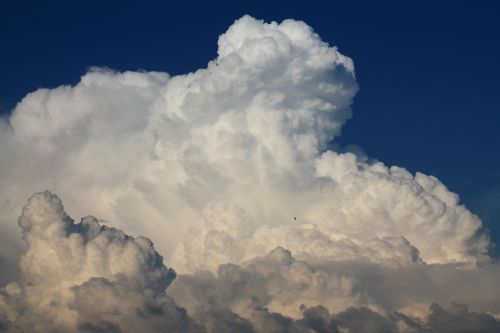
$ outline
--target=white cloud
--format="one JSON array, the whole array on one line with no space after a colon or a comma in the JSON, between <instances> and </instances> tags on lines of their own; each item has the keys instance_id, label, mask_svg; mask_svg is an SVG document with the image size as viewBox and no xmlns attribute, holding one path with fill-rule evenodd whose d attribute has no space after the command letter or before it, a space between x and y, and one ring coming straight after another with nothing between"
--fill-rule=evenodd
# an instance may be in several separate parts
<instances>
[{"instance_id":1,"label":"white cloud","mask_svg":"<svg viewBox=\"0 0 500 333\"><path fill-rule=\"evenodd\" d=\"M22 330L41 318L51 318L30 331L63 330L71 327L89 331L137 331L139 326L148 331L183 329L181 323L198 330L192 319L209 331L300 331L317 324L334 330L349 329L352 316L359 316L375 326L410 332L407 321L393 317L395 312L420 317L419 329L430 324L437 308L427 311L434 301L446 305L456 301L470 306L462 317L499 315L498 265L488 255L489 238L482 229L480 220L459 203L459 199L436 178L378 162L369 162L362 156L327 149L351 114L350 106L357 89L353 61L322 41L305 23L291 20L268 24L246 16L235 22L218 40L218 57L196 72L173 77L161 72L118 72L95 68L85 74L77 85L38 90L26 96L0 128L0 208L0 267L8 267L23 250L14 222L27 196L46 188L62 196L69 211L79 216L94 215L111 225L151 238L170 266L182 274L167 291L175 303L164 292L171 278L148 239L129 237L116 229L102 228L94 217L75 225L64 212L58 199L48 193L33 196L19 220L28 249L21 259L22 279L3 289L0 323ZM128 319L118 313L136 313Z\"/></svg>"},{"instance_id":2,"label":"white cloud","mask_svg":"<svg viewBox=\"0 0 500 333\"><path fill-rule=\"evenodd\" d=\"M198 328L188 317L184 310L177 307L165 293L165 289L175 277L175 272L165 267L162 258L154 249L150 240L142 237L134 238L116 229L101 226L93 216L84 217L77 225L66 213L59 198L49 192L43 192L33 195L24 207L19 222L27 248L20 261L23 277L22 282L9 284L0 292L0 310L4 317L0 319L4 327L13 332L52 332L95 331L120 332L194 331Z\"/></svg>"},{"instance_id":3,"label":"white cloud","mask_svg":"<svg viewBox=\"0 0 500 333\"><path fill-rule=\"evenodd\" d=\"M0 331L15 332L156 332L166 330L170 332L230 332L237 331L260 332L323 332L336 332L342 328L350 332L438 332L477 329L481 332L495 332L500 326L500 321L486 311L500 307L497 295L498 265L466 270L452 265L429 265L419 262L388 266L378 262L371 262L372 257L333 261L318 257L311 257L304 261L295 259L290 251L279 247L242 265L225 264L218 267L216 274L206 271L180 276L171 284L176 274L165 266L161 257L147 238L129 236L117 229L101 226L94 217L86 216L77 225L66 213L59 198L49 192L42 192L32 196L24 207L19 222L27 247L21 259L22 280L8 285L0 291ZM483 312L472 312L462 305L452 304L448 310L432 302L450 303L450 296L471 305ZM377 249L386 242L379 240L366 246Z\"/></svg>"}]
</instances>

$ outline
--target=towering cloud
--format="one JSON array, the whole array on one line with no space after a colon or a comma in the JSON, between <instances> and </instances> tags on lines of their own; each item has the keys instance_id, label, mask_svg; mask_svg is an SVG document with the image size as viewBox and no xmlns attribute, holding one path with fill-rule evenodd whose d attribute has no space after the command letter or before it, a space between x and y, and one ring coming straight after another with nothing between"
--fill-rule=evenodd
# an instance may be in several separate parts
<instances>
[{"instance_id":1,"label":"towering cloud","mask_svg":"<svg viewBox=\"0 0 500 333\"><path fill-rule=\"evenodd\" d=\"M20 261L22 275L17 283L6 285L0 296L0 330L43 332L49 331L132 332L185 331L232 332L445 332L474 327L483 332L498 331L500 310L499 265L487 253L490 241L481 224L437 178L370 160L360 154L336 152L328 148L351 113L350 106L357 89L353 61L325 43L304 23L291 20L268 24L245 15L219 37L217 58L196 72L174 77L158 72L116 72L93 68L77 85L35 91L19 102L8 121L0 124L0 181L1 185L0 262L3 271L15 262L23 247L14 222L27 196L47 188L64 198L67 210L82 217L89 213L103 218L84 217L77 225L66 214L59 199L48 191L32 196L18 221L27 247ZM167 263L178 272L166 268L148 238L133 238L113 228L102 227L103 223L151 238ZM2 272L3 281L12 277Z\"/></svg>"}]
</instances>

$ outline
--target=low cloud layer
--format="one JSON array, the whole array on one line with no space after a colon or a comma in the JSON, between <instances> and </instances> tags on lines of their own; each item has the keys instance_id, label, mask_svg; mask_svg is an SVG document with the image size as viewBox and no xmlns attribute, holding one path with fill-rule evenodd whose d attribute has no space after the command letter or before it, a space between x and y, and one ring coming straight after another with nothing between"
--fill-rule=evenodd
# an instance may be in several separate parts
<instances>
[{"instance_id":1,"label":"low cloud layer","mask_svg":"<svg viewBox=\"0 0 500 333\"><path fill-rule=\"evenodd\" d=\"M180 276L172 283L177 274L163 264L163 259L155 250L150 240L143 237L134 238L117 229L101 226L94 217L86 216L77 224L66 213L59 198L47 191L33 195L24 207L19 222L27 248L21 259L22 280L8 285L0 291L0 331L18 332L292 332L498 332L500 323L495 316L484 311L472 312L464 305L453 303L447 309L435 303L419 314L414 306L432 299L450 301L443 296L447 292L439 289L444 283L457 299L475 295L469 301L480 299L483 303L489 303L487 294L481 295L479 288L495 288L498 273L485 268L466 269L443 265L435 267L413 262L412 267L385 267L381 264L373 264L366 260L330 262L321 260L302 261L294 258L289 250L278 246L265 256L255 258L243 265L231 264L220 265L215 273L204 271ZM490 306L499 307L498 298L489 296ZM460 288L472 290L472 295L460 295Z\"/></svg>"},{"instance_id":2,"label":"low cloud layer","mask_svg":"<svg viewBox=\"0 0 500 333\"><path fill-rule=\"evenodd\" d=\"M488 253L490 241L478 218L459 203L459 198L434 177L383 164L361 154L336 152L328 148L351 115L350 105L357 90L353 61L325 43L305 23L291 20L268 24L245 15L219 37L217 58L196 72L174 77L158 72L116 72L97 68L84 75L78 85L38 90L25 96L5 122L0 123L0 191L0 249L1 281L12 281L14 264L20 259L18 282L5 285L0 294L0 330L12 332L156 332L161 331L198 332L496 332L500 329L499 264ZM65 212L59 198L47 191L33 195L25 205L25 198L46 188L64 198L66 209L76 216L96 215L76 224ZM131 238L116 228L148 237ZM22 209L20 234L14 222Z\"/></svg>"}]
</instances>

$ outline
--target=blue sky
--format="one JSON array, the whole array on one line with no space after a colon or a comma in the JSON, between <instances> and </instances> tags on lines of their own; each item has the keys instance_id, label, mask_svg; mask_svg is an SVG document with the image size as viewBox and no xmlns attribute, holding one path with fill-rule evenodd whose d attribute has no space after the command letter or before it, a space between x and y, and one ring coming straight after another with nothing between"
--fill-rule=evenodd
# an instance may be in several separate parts
<instances>
[{"instance_id":1,"label":"blue sky","mask_svg":"<svg viewBox=\"0 0 500 333\"><path fill-rule=\"evenodd\" d=\"M339 141L343 144L356 143L369 155L390 165L394 164L437 176L452 190L459 194L466 205L483 219L498 244L500 240L500 155L500 132L496 129L500 123L500 100L498 89L500 46L498 42L500 5L492 2L402 2L364 2L312 1L292 3L287 2L229 1L176 3L162 2L105 2L89 1L74 3L54 1L22 1L4 0L0 5L0 35L2 54L0 58L0 111L6 115L25 94L40 87L54 87L62 84L75 83L90 66L105 66L118 70L157 70L180 74L205 66L216 54L216 38L236 19L246 14L269 21L290 18L305 20L326 41L339 47L340 51L354 59L360 89L353 106L354 118L348 122Z\"/></svg>"}]
</instances>

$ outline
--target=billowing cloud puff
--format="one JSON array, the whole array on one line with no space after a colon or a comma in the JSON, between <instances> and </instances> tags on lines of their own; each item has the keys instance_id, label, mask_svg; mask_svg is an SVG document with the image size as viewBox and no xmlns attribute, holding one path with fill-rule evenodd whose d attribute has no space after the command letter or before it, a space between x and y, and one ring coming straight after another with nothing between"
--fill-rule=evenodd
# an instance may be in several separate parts
<instances>
[{"instance_id":1,"label":"billowing cloud puff","mask_svg":"<svg viewBox=\"0 0 500 333\"><path fill-rule=\"evenodd\" d=\"M1 326L8 331L19 332L72 332L77 330L95 332L121 332L196 331L196 325L190 321L185 311L177 307L164 291L175 277L175 272L163 266L163 259L154 249L150 240L142 237L134 238L116 229L101 226L93 216L84 217L78 225L66 214L59 198L49 192L42 192L31 197L26 205L19 220L27 246L25 254L21 257L22 283L9 283L0 293L0 309L3 315Z\"/></svg>"},{"instance_id":2,"label":"billowing cloud puff","mask_svg":"<svg viewBox=\"0 0 500 333\"><path fill-rule=\"evenodd\" d=\"M491 243L478 218L460 204L458 196L450 192L437 178L370 160L360 154L336 152L329 147L351 114L350 106L357 89L353 61L320 39L306 23L291 20L268 24L245 15L218 38L218 56L203 69L179 77L157 72L118 72L95 68L83 76L77 85L38 90L27 95L0 126L0 207L0 259L2 283L13 276L2 272L13 266L24 247L14 222L27 196L47 188L64 198L67 209L80 217L90 214L103 218L85 217L77 225L66 215L58 198L47 192L32 196L18 221L27 247L20 260L20 282L6 285L1 294L0 329L24 331L154 332L158 331L259 332L446 332L451 321L487 332L498 330L500 267L487 251ZM169 266L174 267L179 277L166 267L148 238L133 238L103 223L151 238Z\"/></svg>"},{"instance_id":3,"label":"billowing cloud puff","mask_svg":"<svg viewBox=\"0 0 500 333\"><path fill-rule=\"evenodd\" d=\"M116 229L100 225L94 217L86 216L77 225L66 213L59 198L47 191L33 195L24 207L19 222L27 247L21 259L22 281L8 285L0 291L0 331L15 332L214 332L342 332L467 332L473 329L482 332L496 332L500 327L500 322L492 314L471 312L464 305L454 304L447 310L433 302L428 314L422 318L396 311L423 299L412 297L405 303L404 294L417 292L423 283L431 284L426 289L437 288L440 281L456 280L465 275L460 284L468 288L487 287L488 279L499 277L497 272L458 271L454 268L440 267L448 276L441 276L423 263L415 263L416 267L385 267L362 260L331 262L319 260L309 262L296 260L289 250L279 247L263 257L256 258L241 266L233 264L219 265L216 274L207 271L181 276L171 285L176 273L164 266L163 259L154 249L150 240L143 237L131 237ZM400 274L408 274L410 291L394 289ZM476 290L474 294L487 304L488 298ZM494 306L498 308L499 299L490 297ZM426 296L445 300L439 293Z\"/></svg>"}]
</instances>

